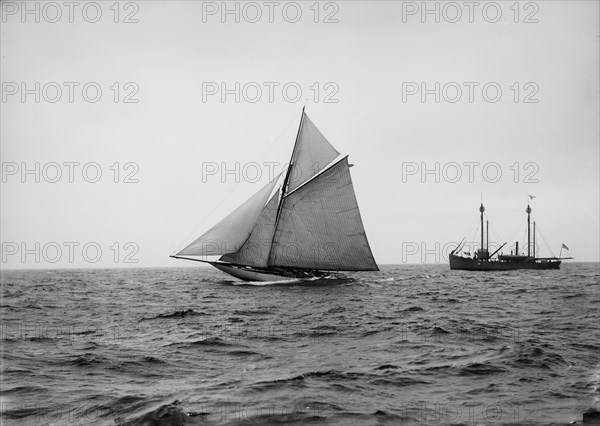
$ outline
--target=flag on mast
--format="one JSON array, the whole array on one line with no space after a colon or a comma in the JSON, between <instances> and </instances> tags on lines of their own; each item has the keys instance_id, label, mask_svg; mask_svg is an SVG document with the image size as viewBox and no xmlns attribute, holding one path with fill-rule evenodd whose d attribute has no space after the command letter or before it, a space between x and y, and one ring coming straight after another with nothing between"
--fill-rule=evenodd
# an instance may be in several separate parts
<instances>
[{"instance_id":1,"label":"flag on mast","mask_svg":"<svg viewBox=\"0 0 600 426\"><path fill-rule=\"evenodd\" d=\"M534 200L532 199L536 198L536 196L529 194L528 195L530 200Z\"/></svg>"},{"instance_id":2,"label":"flag on mast","mask_svg":"<svg viewBox=\"0 0 600 426\"><path fill-rule=\"evenodd\" d=\"M566 250L570 250L569 249L563 242L562 244L562 248Z\"/></svg>"}]
</instances>

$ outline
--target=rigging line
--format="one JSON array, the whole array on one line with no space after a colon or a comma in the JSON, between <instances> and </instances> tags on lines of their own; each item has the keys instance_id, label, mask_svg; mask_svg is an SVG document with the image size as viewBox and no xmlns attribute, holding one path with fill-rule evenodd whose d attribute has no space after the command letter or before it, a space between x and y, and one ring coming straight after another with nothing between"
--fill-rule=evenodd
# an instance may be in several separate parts
<instances>
[{"instance_id":1,"label":"rigging line","mask_svg":"<svg viewBox=\"0 0 600 426\"><path fill-rule=\"evenodd\" d=\"M493 224L493 221L489 220L489 224L492 230L492 233L494 236L495 241L499 244L502 244L502 240L503 241L499 233L496 229Z\"/></svg>"},{"instance_id":2,"label":"rigging line","mask_svg":"<svg viewBox=\"0 0 600 426\"><path fill-rule=\"evenodd\" d=\"M539 235L541 238L547 250L548 250L552 257L556 257L554 253L550 247L544 236L544 235L541 231L539 224L536 224L536 235Z\"/></svg>"},{"instance_id":3,"label":"rigging line","mask_svg":"<svg viewBox=\"0 0 600 426\"><path fill-rule=\"evenodd\" d=\"M493 238L487 237L487 241L490 248L489 250L493 252L496 248L500 248L503 242L503 241L499 233L493 224L495 221L491 218L489 214L485 213L484 212L484 216L487 221L487 223L491 229Z\"/></svg>"},{"instance_id":4,"label":"rigging line","mask_svg":"<svg viewBox=\"0 0 600 426\"><path fill-rule=\"evenodd\" d=\"M285 133L287 133L292 124L296 122L297 118L295 117L291 119L290 119L286 126L283 129L273 140L273 142L265 149L258 160L262 160L273 148L280 140Z\"/></svg>"},{"instance_id":5,"label":"rigging line","mask_svg":"<svg viewBox=\"0 0 600 426\"><path fill-rule=\"evenodd\" d=\"M204 218L176 247L182 247L174 252L180 251L193 241L191 239L194 235L198 235L199 231L219 208L227 201L240 186L241 185L235 184L225 195L210 211ZM298 118L294 118L289 120L288 124L283 129L273 140L269 146L262 153L259 158L259 162L264 159L267 155L280 140L284 134L288 131L290 127ZM184 245L185 241L189 244Z\"/></svg>"},{"instance_id":6,"label":"rigging line","mask_svg":"<svg viewBox=\"0 0 600 426\"><path fill-rule=\"evenodd\" d=\"M558 246L560 247L562 245L562 241L558 241L553 235L549 235L549 239L551 238L555 245L555 247ZM539 223L536 222L536 233L538 232L539 228ZM535 220L533 214L531 215L532 221L532 222ZM549 244L548 243L548 248L550 248ZM552 250L549 251L552 253Z\"/></svg>"},{"instance_id":7,"label":"rigging line","mask_svg":"<svg viewBox=\"0 0 600 426\"><path fill-rule=\"evenodd\" d=\"M517 234L521 231L521 228L524 228L525 224L521 223L521 224L517 229L517 230L513 232L513 233L508 240L505 240L511 244L511 242L514 242L514 239ZM510 244L509 247L512 247Z\"/></svg>"},{"instance_id":8,"label":"rigging line","mask_svg":"<svg viewBox=\"0 0 600 426\"><path fill-rule=\"evenodd\" d=\"M477 226L476 223L477 221L478 223L479 219L478 217L474 217L468 225L460 235L464 237L469 235L470 231L475 227Z\"/></svg>"},{"instance_id":9,"label":"rigging line","mask_svg":"<svg viewBox=\"0 0 600 426\"><path fill-rule=\"evenodd\" d=\"M465 246L467 246L468 244L469 250L468 254L472 254L471 249L473 250L473 253L476 252L477 248L479 245L479 243L477 239L477 235L479 234L479 225L478 225L476 226L475 226L473 234L471 236L470 240L466 242ZM477 222L479 222L479 218L477 218ZM472 245L475 244L474 246Z\"/></svg>"},{"instance_id":10,"label":"rigging line","mask_svg":"<svg viewBox=\"0 0 600 426\"><path fill-rule=\"evenodd\" d=\"M479 218L473 218L469 225L461 235L464 237L461 249L461 253L465 245L469 245L472 244L473 240L475 237L475 235L479 229L478 226ZM472 232L473 234L471 239L467 239L467 238L471 233ZM457 247L459 247L458 244Z\"/></svg>"}]
</instances>

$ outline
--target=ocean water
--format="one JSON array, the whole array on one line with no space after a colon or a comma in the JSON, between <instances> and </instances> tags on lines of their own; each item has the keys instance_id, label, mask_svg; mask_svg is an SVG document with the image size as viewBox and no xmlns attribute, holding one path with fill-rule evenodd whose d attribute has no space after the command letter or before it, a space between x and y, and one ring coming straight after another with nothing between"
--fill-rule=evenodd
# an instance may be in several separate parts
<instances>
[{"instance_id":1,"label":"ocean water","mask_svg":"<svg viewBox=\"0 0 600 426\"><path fill-rule=\"evenodd\" d=\"M600 405L599 265L595 263L565 263L560 271L456 272L443 265L382 266L382 272L349 274L348 280L325 280L288 284L247 285L210 268L2 271L2 326L2 423L8 425L183 425L227 424L446 425L547 425L582 424L582 412Z\"/></svg>"}]
</instances>

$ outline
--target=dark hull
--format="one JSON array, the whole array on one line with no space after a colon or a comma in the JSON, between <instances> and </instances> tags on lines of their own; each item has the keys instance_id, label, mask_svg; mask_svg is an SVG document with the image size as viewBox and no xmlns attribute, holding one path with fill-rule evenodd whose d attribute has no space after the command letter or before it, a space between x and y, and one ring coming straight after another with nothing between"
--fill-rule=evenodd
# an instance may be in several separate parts
<instances>
[{"instance_id":1,"label":"dark hull","mask_svg":"<svg viewBox=\"0 0 600 426\"><path fill-rule=\"evenodd\" d=\"M500 271L526 269L543 270L560 269L561 260L555 259L541 259L527 258L511 260L487 260L462 257L450 254L450 269L455 270L482 271Z\"/></svg>"},{"instance_id":2,"label":"dark hull","mask_svg":"<svg viewBox=\"0 0 600 426\"><path fill-rule=\"evenodd\" d=\"M241 280L254 282L259 281L265 282L270 281L291 281L307 279L337 277L337 274L331 274L327 272L306 270L301 270L277 268L257 268L223 263L219 262L210 262L210 264L220 270Z\"/></svg>"}]
</instances>

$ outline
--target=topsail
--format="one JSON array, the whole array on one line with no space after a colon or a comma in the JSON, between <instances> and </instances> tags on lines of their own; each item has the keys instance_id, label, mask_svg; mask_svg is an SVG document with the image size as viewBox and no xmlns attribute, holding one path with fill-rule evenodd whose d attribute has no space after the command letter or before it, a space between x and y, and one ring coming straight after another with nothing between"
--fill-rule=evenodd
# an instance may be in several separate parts
<instances>
[{"instance_id":1,"label":"topsail","mask_svg":"<svg viewBox=\"0 0 600 426\"><path fill-rule=\"evenodd\" d=\"M301 121L301 125L290 163L290 180L286 191L290 192L297 188L316 175L330 164L339 156L339 152L331 145L306 115L303 112L303 117Z\"/></svg>"}]
</instances>

